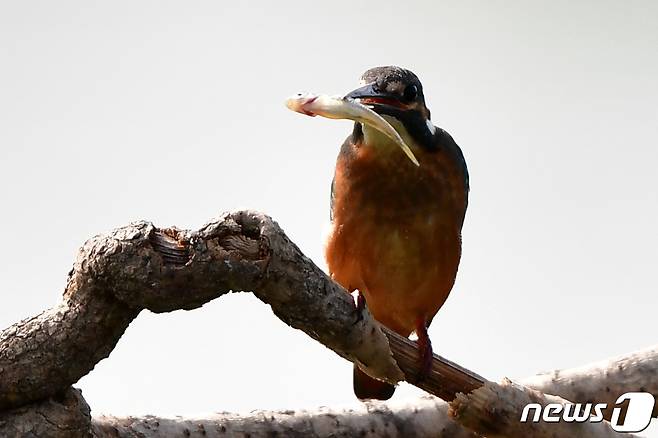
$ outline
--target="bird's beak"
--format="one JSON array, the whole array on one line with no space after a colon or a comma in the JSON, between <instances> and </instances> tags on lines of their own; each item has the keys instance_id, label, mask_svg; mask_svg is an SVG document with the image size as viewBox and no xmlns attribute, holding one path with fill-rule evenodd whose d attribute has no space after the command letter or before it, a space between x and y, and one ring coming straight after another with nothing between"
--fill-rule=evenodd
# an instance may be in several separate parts
<instances>
[{"instance_id":1,"label":"bird's beak","mask_svg":"<svg viewBox=\"0 0 658 438\"><path fill-rule=\"evenodd\" d=\"M354 90L344 96L344 99L349 99L356 100L365 105L371 105L376 108L379 105L394 107L403 110L408 109L407 105L400 101L400 99L397 95L380 90L376 88L374 83L370 83Z\"/></svg>"}]
</instances>

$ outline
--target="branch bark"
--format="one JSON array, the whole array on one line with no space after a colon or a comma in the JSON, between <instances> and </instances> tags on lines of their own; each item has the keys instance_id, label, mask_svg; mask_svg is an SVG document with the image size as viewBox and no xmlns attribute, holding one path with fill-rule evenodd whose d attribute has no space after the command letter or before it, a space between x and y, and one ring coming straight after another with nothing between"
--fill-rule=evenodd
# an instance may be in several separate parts
<instances>
[{"instance_id":1,"label":"branch bark","mask_svg":"<svg viewBox=\"0 0 658 438\"><path fill-rule=\"evenodd\" d=\"M658 401L658 344L642 350L575 368L563 370L556 370L519 380L518 383L544 393L558 395L566 399L586 403L606 403L611 407L620 395L629 392L650 392ZM655 403L651 417L658 417L658 403ZM610 419L611 409L606 409L604 413L605 418Z\"/></svg>"},{"instance_id":2,"label":"branch bark","mask_svg":"<svg viewBox=\"0 0 658 438\"><path fill-rule=\"evenodd\" d=\"M394 383L404 379L448 401L453 400L460 393L474 395L478 388L492 388L493 383L435 354L429 376L421 382L416 382L419 362L416 344L380 326L367 311L358 313L350 295L328 277L291 242L274 221L260 213L243 211L224 215L193 232L173 228L158 229L148 222L139 222L90 239L81 249L70 273L62 303L38 316L17 323L0 333L0 411L20 408L31 402L33 407L63 392L110 353L131 321L145 308L157 313L183 309L194 309L229 291L252 291L260 299L270 305L274 313L287 324L303 331L343 357L358 364L372 376ZM461 408L454 412L478 412L482 418L493 415L483 406L460 397ZM506 391L517 391L517 399L526 389L510 386ZM655 367L641 367L642 372L655 371ZM587 392L579 393L571 391L570 396L584 396ZM545 382L545 389L550 392L553 387ZM632 369L637 360L625 366ZM353 427L362 427L357 420Z\"/></svg>"},{"instance_id":3,"label":"branch bark","mask_svg":"<svg viewBox=\"0 0 658 438\"><path fill-rule=\"evenodd\" d=\"M60 393L41 401L18 408L0 412L0 436L8 438L13 437L66 438L92 438L90 409L78 389L69 388Z\"/></svg>"},{"instance_id":4,"label":"branch bark","mask_svg":"<svg viewBox=\"0 0 658 438\"><path fill-rule=\"evenodd\" d=\"M552 403L558 403L564 405L573 403L557 396L543 394L538 391L515 384L507 379L500 384L489 382L468 394L458 394L457 398L450 403L450 415L469 429L484 434L489 438L498 437L520 437L547 438L560 437L579 438L594 437L598 438L631 437L636 436L631 434L622 434L615 431L607 421L597 422L570 423L564 422L533 422L521 423L519 414L527 404L536 403L544 407Z\"/></svg>"},{"instance_id":5,"label":"branch bark","mask_svg":"<svg viewBox=\"0 0 658 438\"><path fill-rule=\"evenodd\" d=\"M11 408L48 397L66 388L93 369L94 365L109 354L130 322L144 308L157 312L196 308L231 290L250 290L261 300L271 305L273 312L287 324L301 330L350 361L359 363L370 375L395 383L409 376L411 381L418 372L415 343L386 330L384 335L378 323L367 312L357 312L351 296L305 257L269 217L255 212L238 212L225 215L194 232L171 229L159 230L149 223L139 222L90 239L81 249L69 277L62 303L38 316L13 325L0 334L0 409ZM467 392L483 383L484 379L435 355L431 377L422 386L443 398L452 399L458 391Z\"/></svg>"},{"instance_id":6,"label":"branch bark","mask_svg":"<svg viewBox=\"0 0 658 438\"><path fill-rule=\"evenodd\" d=\"M464 428L449 417L447 404L439 399L427 396L410 403L394 403L370 402L354 408L339 409L321 408L311 411L304 410L294 411L255 411L245 415L221 413L201 418L165 418L150 416L121 418L105 416L94 419L94 430L96 438L161 438L179 436L204 438L223 437L239 437L248 436L252 438L287 437L320 438L361 436L365 437L374 437L459 438L476 438L478 435Z\"/></svg>"}]
</instances>

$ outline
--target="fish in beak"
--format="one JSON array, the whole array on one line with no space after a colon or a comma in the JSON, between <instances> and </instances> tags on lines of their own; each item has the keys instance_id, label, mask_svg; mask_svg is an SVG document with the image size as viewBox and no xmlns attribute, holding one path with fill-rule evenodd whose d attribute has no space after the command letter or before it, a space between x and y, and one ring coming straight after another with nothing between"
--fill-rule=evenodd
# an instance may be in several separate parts
<instances>
[{"instance_id":1,"label":"fish in beak","mask_svg":"<svg viewBox=\"0 0 658 438\"><path fill-rule=\"evenodd\" d=\"M365 99L357 96L351 97L354 92L342 98L325 95L308 94L300 93L287 99L286 106L293 111L310 116L320 116L332 119L346 119L367 125L381 132L395 142L416 166L420 165L417 159L410 148L404 141L398 132L380 115L364 104L376 104L372 99L377 99L377 97L370 97Z\"/></svg>"}]
</instances>

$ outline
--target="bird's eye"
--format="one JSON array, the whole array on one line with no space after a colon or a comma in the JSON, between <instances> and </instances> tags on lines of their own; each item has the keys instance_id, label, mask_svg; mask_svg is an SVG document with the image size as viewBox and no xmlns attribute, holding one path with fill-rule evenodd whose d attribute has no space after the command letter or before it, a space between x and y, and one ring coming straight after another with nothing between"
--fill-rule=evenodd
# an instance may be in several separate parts
<instances>
[{"instance_id":1,"label":"bird's eye","mask_svg":"<svg viewBox=\"0 0 658 438\"><path fill-rule=\"evenodd\" d=\"M410 85L405 88L405 89L403 93L403 97L405 101L410 102L414 101L417 98L418 94L418 89L416 85Z\"/></svg>"}]
</instances>

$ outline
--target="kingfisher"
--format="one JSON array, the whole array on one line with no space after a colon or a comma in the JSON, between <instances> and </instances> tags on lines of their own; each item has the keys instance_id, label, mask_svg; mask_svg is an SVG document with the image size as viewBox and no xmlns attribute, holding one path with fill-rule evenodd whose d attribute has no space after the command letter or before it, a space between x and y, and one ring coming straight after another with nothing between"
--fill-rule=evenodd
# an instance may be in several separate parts
<instances>
[{"instance_id":1,"label":"kingfisher","mask_svg":"<svg viewBox=\"0 0 658 438\"><path fill-rule=\"evenodd\" d=\"M413 151L421 166L415 166L391 139L370 126L355 121L352 132L343 143L338 157L331 189L331 225L325 252L328 267L331 277L350 292L358 291L357 307L366 306L376 320L402 336L409 337L414 331L418 338L420 369L419 380L430 372L432 357L432 347L427 330L433 318L446 300L454 284L461 256L461 233L468 202L469 176L462 150L448 133L431 122L430 111L426 105L421 82L412 71L395 66L386 66L368 69L361 77L361 86L345 96L371 108L391 124ZM360 399L389 399L395 391L394 386L370 377L355 365L353 373L354 394Z\"/></svg>"}]
</instances>

